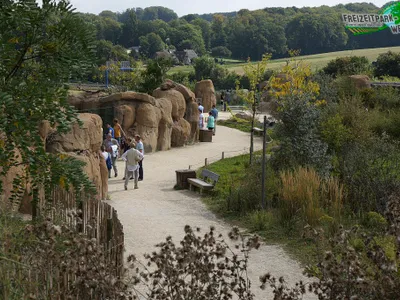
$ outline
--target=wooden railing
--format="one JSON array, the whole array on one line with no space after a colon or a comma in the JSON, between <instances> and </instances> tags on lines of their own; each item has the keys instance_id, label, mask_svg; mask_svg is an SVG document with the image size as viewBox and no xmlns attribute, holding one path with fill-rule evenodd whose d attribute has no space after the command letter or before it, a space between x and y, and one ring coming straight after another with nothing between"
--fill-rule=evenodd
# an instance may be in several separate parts
<instances>
[{"instance_id":1,"label":"wooden railing","mask_svg":"<svg viewBox=\"0 0 400 300\"><path fill-rule=\"evenodd\" d=\"M72 229L84 234L89 238L94 238L101 247L105 253L108 263L114 266L116 271L117 276L122 275L124 262L124 238L123 227L118 218L117 211L107 203L102 201L97 200L91 197L83 197L77 201L75 195L72 191L67 191L62 188L57 188L52 191L50 198L51 202L41 206L38 214L44 217L49 217L56 222L61 222L68 225Z\"/></svg>"}]
</instances>

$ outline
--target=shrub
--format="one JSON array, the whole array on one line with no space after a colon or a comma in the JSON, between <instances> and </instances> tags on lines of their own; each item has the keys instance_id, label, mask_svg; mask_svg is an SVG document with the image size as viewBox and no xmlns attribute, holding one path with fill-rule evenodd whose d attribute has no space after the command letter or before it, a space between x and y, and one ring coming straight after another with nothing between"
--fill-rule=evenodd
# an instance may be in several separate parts
<instances>
[{"instance_id":1,"label":"shrub","mask_svg":"<svg viewBox=\"0 0 400 300\"><path fill-rule=\"evenodd\" d=\"M194 59L193 65L195 72L195 80L200 81L198 80L208 79L211 77L211 73L213 69L214 69L216 65L214 61L211 57L205 56Z\"/></svg>"},{"instance_id":2,"label":"shrub","mask_svg":"<svg viewBox=\"0 0 400 300\"><path fill-rule=\"evenodd\" d=\"M323 140L328 144L329 149L335 151L333 152L339 153L341 149L343 144L349 140L351 135L350 129L347 128L343 123L343 118L340 114L336 113L335 115L329 117L325 120L322 121L320 126L321 128L321 136Z\"/></svg>"},{"instance_id":3,"label":"shrub","mask_svg":"<svg viewBox=\"0 0 400 300\"><path fill-rule=\"evenodd\" d=\"M229 58L231 56L232 52L227 48L223 46L219 46L211 49L211 55L214 57L220 57Z\"/></svg>"},{"instance_id":4,"label":"shrub","mask_svg":"<svg viewBox=\"0 0 400 300\"><path fill-rule=\"evenodd\" d=\"M386 138L382 137L364 141L363 144L359 143L351 143L344 145L339 166L342 180L346 187L347 193L347 201L351 208L356 212L362 212L375 211L383 214L390 196L400 192L400 159L398 146Z\"/></svg>"},{"instance_id":5,"label":"shrub","mask_svg":"<svg viewBox=\"0 0 400 300\"><path fill-rule=\"evenodd\" d=\"M283 224L288 224L296 218L299 217L307 223L311 225L316 225L321 215L320 199L321 197L320 193L321 179L313 169L304 168L300 167L294 171L285 171L281 172L280 176L282 184L279 193L279 198L280 202L279 209L280 217Z\"/></svg>"},{"instance_id":6,"label":"shrub","mask_svg":"<svg viewBox=\"0 0 400 300\"><path fill-rule=\"evenodd\" d=\"M315 168L320 174L327 175L331 168L331 157L327 154L328 146L319 136L318 126L321 110L314 103L310 95L302 96L288 96L284 101L284 103L278 112L278 116L281 121L277 125L277 135L280 140L280 150L273 157L273 164L276 170L291 168L299 166L309 166Z\"/></svg>"},{"instance_id":7,"label":"shrub","mask_svg":"<svg viewBox=\"0 0 400 300\"><path fill-rule=\"evenodd\" d=\"M396 53L389 51L389 52L381 54L378 56L377 60L374 65L375 66L374 71L374 75L378 77L385 76L389 76L400 77L400 53Z\"/></svg>"},{"instance_id":8,"label":"shrub","mask_svg":"<svg viewBox=\"0 0 400 300\"><path fill-rule=\"evenodd\" d=\"M284 224L291 224L293 221L298 220L313 226L317 225L320 221L324 211L331 213L335 218L335 222L339 221L341 216L343 204L344 193L344 189L337 178L330 177L329 179L325 180L320 177L316 171L310 168L299 167L293 171L284 171L280 172L281 184L278 195L279 199L278 207L281 219Z\"/></svg>"},{"instance_id":9,"label":"shrub","mask_svg":"<svg viewBox=\"0 0 400 300\"><path fill-rule=\"evenodd\" d=\"M248 220L250 230L255 231L265 231L274 221L275 223L275 218L272 212L261 210L257 211L255 211L249 214L247 218Z\"/></svg>"},{"instance_id":10,"label":"shrub","mask_svg":"<svg viewBox=\"0 0 400 300\"><path fill-rule=\"evenodd\" d=\"M376 212L368 212L364 217L362 221L363 221L362 224L370 230L373 230L384 231L387 225L387 220L380 214Z\"/></svg>"},{"instance_id":11,"label":"shrub","mask_svg":"<svg viewBox=\"0 0 400 300\"><path fill-rule=\"evenodd\" d=\"M371 74L371 65L368 59L364 56L352 56L348 57L340 57L330 61L327 66L322 69L325 74L331 75L335 77L341 75L367 74Z\"/></svg>"},{"instance_id":12,"label":"shrub","mask_svg":"<svg viewBox=\"0 0 400 300\"><path fill-rule=\"evenodd\" d=\"M319 84L320 89L319 94L319 98L324 100L328 102L329 103L334 103L338 102L338 89L336 85L334 77L331 75L326 74L323 72L318 72L312 75L312 81L314 81Z\"/></svg>"},{"instance_id":13,"label":"shrub","mask_svg":"<svg viewBox=\"0 0 400 300\"><path fill-rule=\"evenodd\" d=\"M122 297L127 290L123 279L117 276L115 263L108 263L107 256L104 250L99 246L95 239L91 239L70 229L63 224L57 225L51 221L46 221L30 224L1 211L0 218L0 299L7 299L126 299ZM72 216L70 221L74 222Z\"/></svg>"}]
</instances>

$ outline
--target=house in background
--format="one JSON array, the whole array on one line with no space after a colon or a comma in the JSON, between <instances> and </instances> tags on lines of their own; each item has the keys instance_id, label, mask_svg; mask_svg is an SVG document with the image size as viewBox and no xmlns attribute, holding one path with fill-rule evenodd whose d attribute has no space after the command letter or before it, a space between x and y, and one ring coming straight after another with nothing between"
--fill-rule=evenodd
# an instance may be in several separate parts
<instances>
[{"instance_id":1,"label":"house in background","mask_svg":"<svg viewBox=\"0 0 400 300\"><path fill-rule=\"evenodd\" d=\"M172 60L174 64L179 64L179 62L175 55L173 50L162 50L164 51L159 51L154 54L154 57L155 59L160 58L170 59Z\"/></svg>"},{"instance_id":2,"label":"house in background","mask_svg":"<svg viewBox=\"0 0 400 300\"><path fill-rule=\"evenodd\" d=\"M130 47L127 51L128 55L129 54L136 59L139 59L140 57L140 46L132 46L134 47Z\"/></svg>"},{"instance_id":3,"label":"house in background","mask_svg":"<svg viewBox=\"0 0 400 300\"><path fill-rule=\"evenodd\" d=\"M182 51L175 51L175 53L174 53L176 57L179 61L179 63L186 65L190 65L193 63L193 59L198 58L198 56L196 52L194 50L190 49L186 49Z\"/></svg>"},{"instance_id":4,"label":"house in background","mask_svg":"<svg viewBox=\"0 0 400 300\"><path fill-rule=\"evenodd\" d=\"M198 56L194 50L190 49L186 49L182 51L170 50L166 50L160 51L155 53L154 58L167 58L172 59L173 63L176 65L181 64L186 65L190 65L193 63L193 59L197 58Z\"/></svg>"}]
</instances>

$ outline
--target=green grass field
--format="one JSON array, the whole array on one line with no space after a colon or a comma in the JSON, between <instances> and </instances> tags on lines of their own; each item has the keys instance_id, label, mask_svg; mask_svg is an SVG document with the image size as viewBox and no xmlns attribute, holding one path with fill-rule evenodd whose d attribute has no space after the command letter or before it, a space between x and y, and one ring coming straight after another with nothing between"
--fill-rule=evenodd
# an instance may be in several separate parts
<instances>
[{"instance_id":1,"label":"green grass field","mask_svg":"<svg viewBox=\"0 0 400 300\"><path fill-rule=\"evenodd\" d=\"M326 66L328 62L334 59L339 57L354 56L366 56L371 62L375 60L379 54L384 53L390 51L396 52L400 52L400 47L391 47L387 48L379 48L367 49L353 50L333 52L313 55L301 56L297 57L298 60L304 60L310 63L312 70L317 70L322 68ZM231 60L225 59L225 66L230 70L235 72L241 75L244 73L243 67L246 63L235 60ZM278 70L283 67L286 63L287 59L276 59L269 62L268 68L274 70ZM178 66L173 68L169 72L169 74L175 73L180 71L185 72L190 72L194 68L191 66Z\"/></svg>"}]
</instances>

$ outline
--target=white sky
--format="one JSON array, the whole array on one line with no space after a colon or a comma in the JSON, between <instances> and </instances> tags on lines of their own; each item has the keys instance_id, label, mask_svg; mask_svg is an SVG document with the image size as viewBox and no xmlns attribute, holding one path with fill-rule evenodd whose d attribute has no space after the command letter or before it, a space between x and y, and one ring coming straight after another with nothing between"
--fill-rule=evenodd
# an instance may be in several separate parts
<instances>
[{"instance_id":1,"label":"white sky","mask_svg":"<svg viewBox=\"0 0 400 300\"><path fill-rule=\"evenodd\" d=\"M269 1L263 0L181 0L124 0L69 0L77 10L81 12L88 12L97 14L104 10L110 10L116 12L122 12L128 8L141 7L143 8L151 6L163 6L173 10L180 16L192 13L202 14L205 13L226 12L237 11L244 8L251 10L259 9L267 7L293 7L291 6L302 7L306 6L311 7L324 5L333 6L340 3L353 3L356 1L348 1L326 0L322 1L314 0L310 0L306 1L302 0L271 0ZM363 2L371 2L380 7L390 0L384 0L370 1L366 0Z\"/></svg>"}]
</instances>

